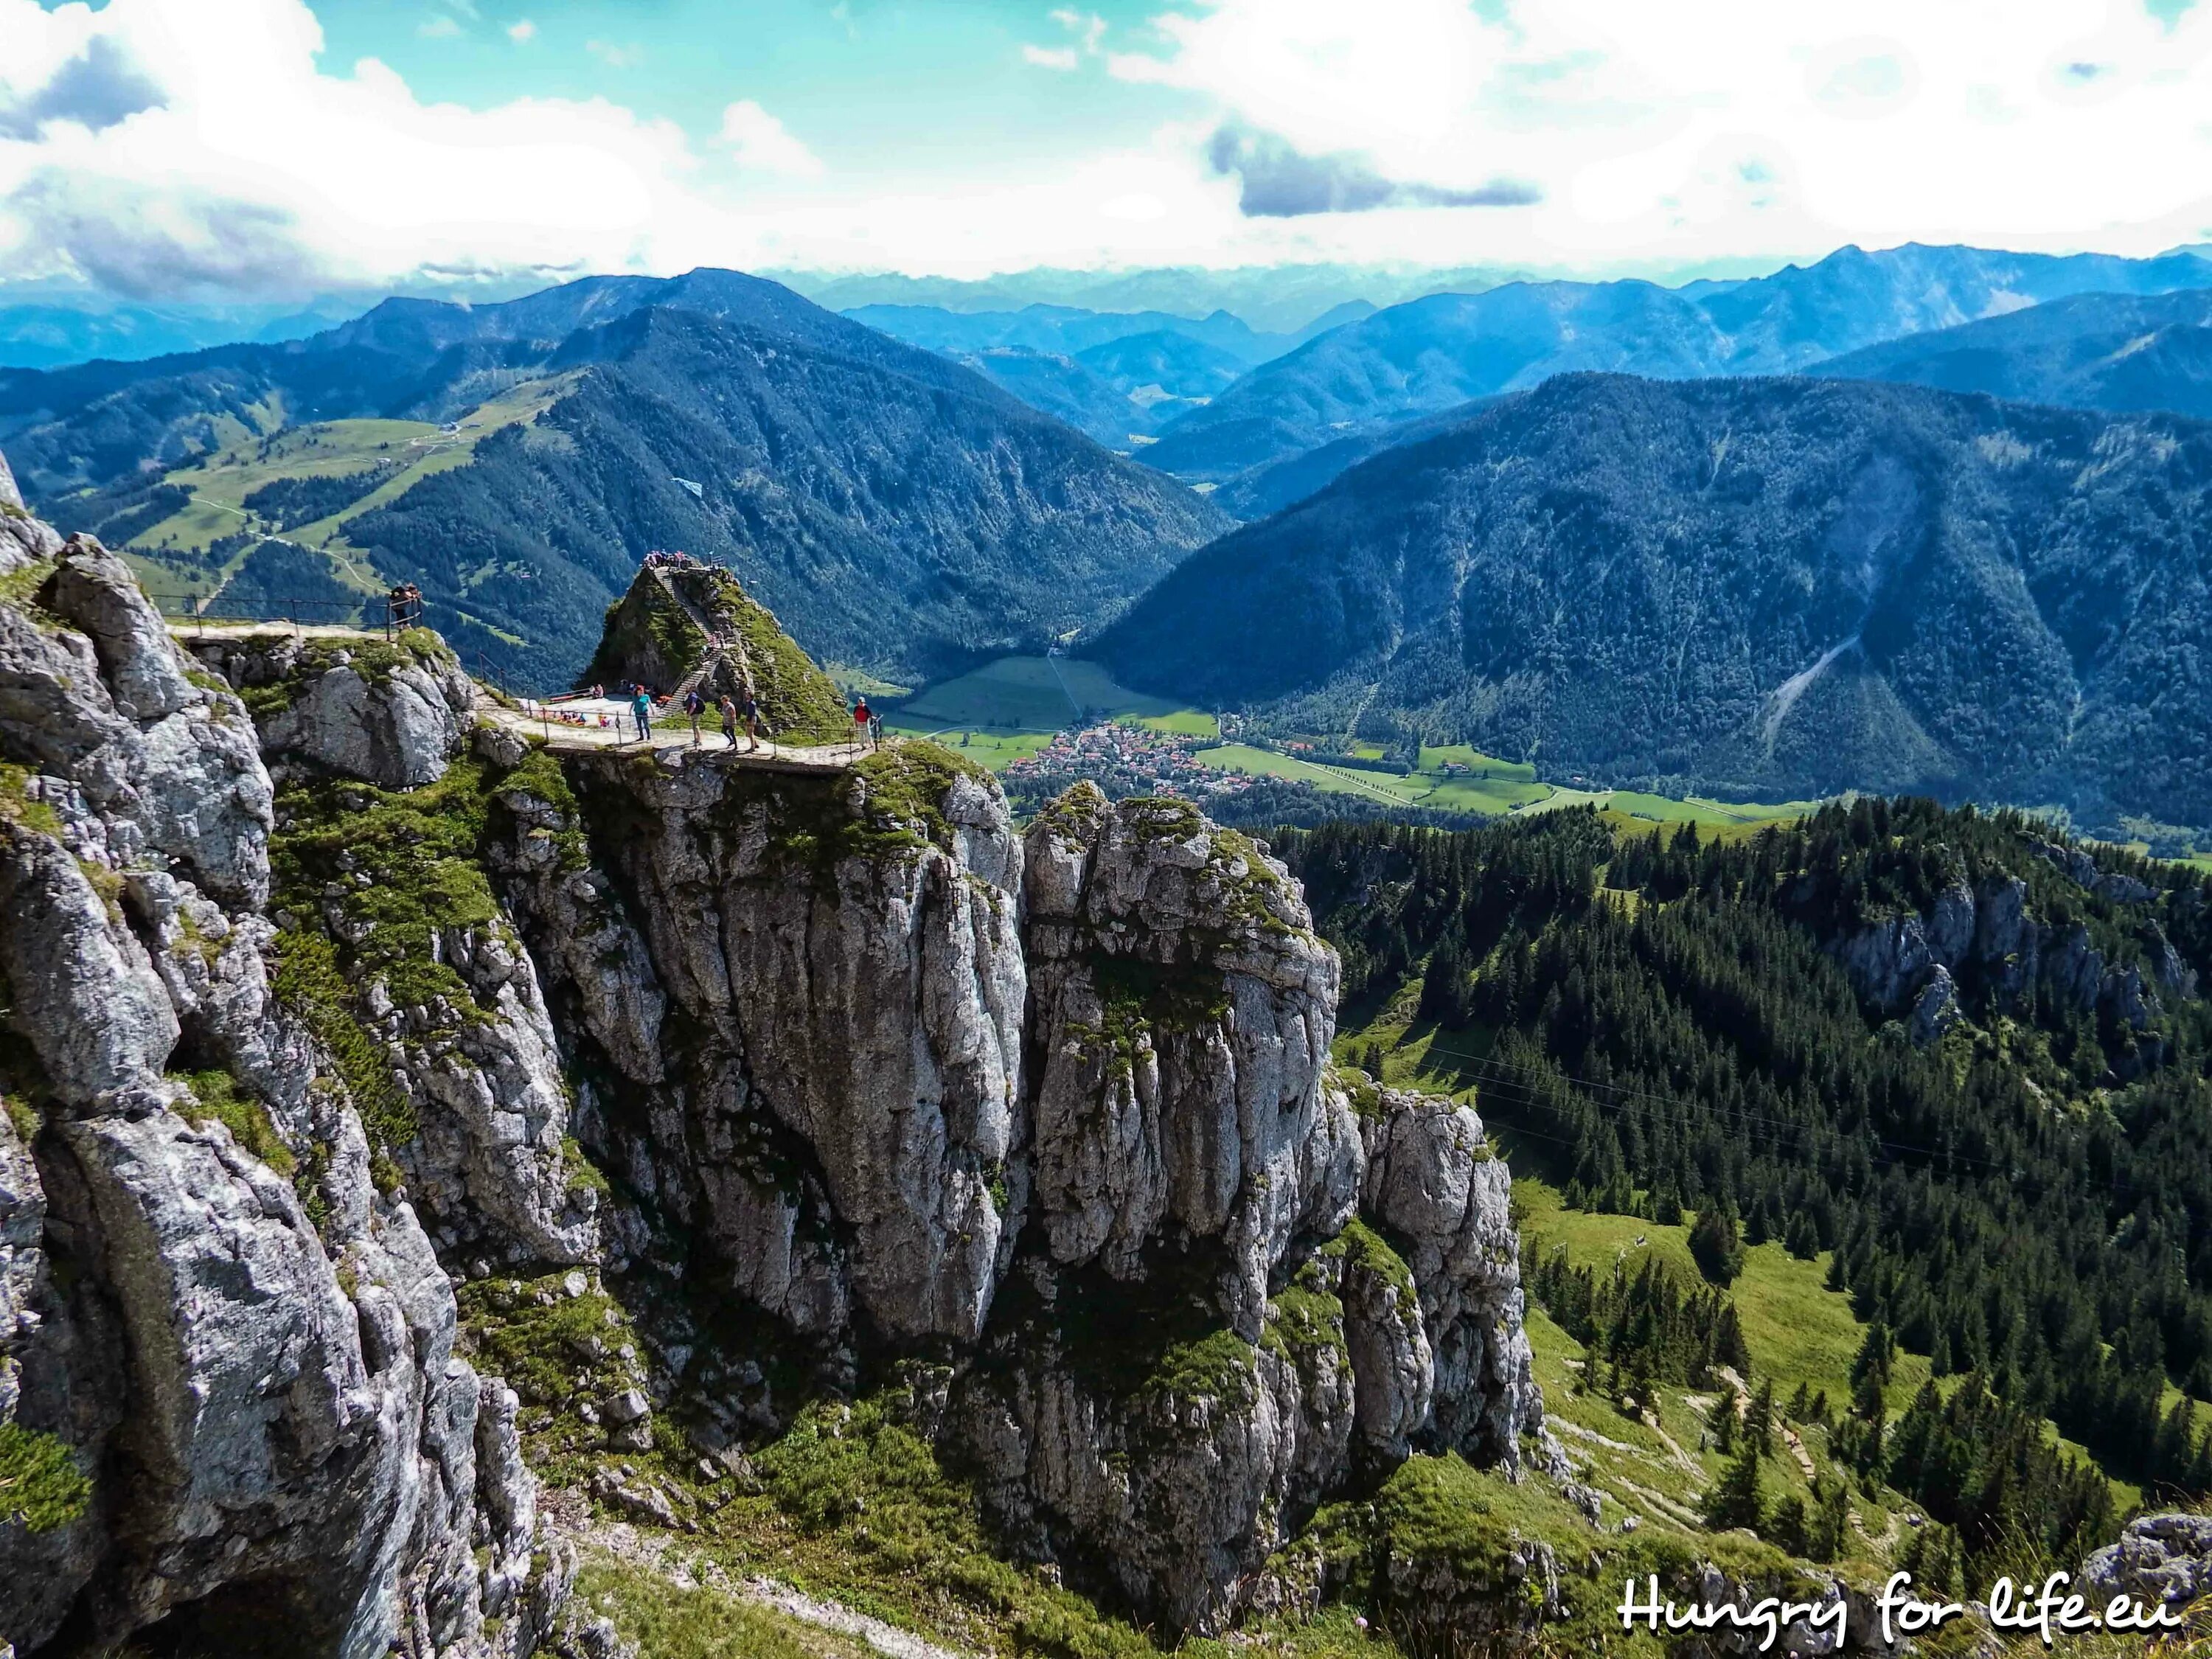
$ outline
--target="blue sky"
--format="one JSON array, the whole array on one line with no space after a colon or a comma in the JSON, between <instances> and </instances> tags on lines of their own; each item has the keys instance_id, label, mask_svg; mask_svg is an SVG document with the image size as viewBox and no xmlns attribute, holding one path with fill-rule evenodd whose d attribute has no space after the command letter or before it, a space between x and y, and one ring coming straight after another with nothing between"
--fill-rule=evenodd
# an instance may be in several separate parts
<instances>
[{"instance_id":1,"label":"blue sky","mask_svg":"<svg viewBox=\"0 0 2212 1659\"><path fill-rule=\"evenodd\" d=\"M1913 240L2141 253L2212 239L2212 0L1155 0L1079 7L998 0L0 0L0 283L72 283L139 298L260 298L382 287L471 293L600 270L672 271L699 264L977 276L1042 264L1097 269L1325 261L1607 274L1765 263Z\"/></svg>"}]
</instances>

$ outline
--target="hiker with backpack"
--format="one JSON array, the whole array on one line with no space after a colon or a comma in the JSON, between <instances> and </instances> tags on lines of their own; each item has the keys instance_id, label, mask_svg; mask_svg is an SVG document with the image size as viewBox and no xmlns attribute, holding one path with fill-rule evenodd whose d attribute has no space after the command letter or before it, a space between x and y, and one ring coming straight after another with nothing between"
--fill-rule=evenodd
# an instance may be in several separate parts
<instances>
[{"instance_id":1,"label":"hiker with backpack","mask_svg":"<svg viewBox=\"0 0 2212 1659\"><path fill-rule=\"evenodd\" d=\"M707 707L706 701L696 687L685 694L684 707L690 725L692 746L698 747L702 742L701 722Z\"/></svg>"},{"instance_id":2,"label":"hiker with backpack","mask_svg":"<svg viewBox=\"0 0 2212 1659\"><path fill-rule=\"evenodd\" d=\"M641 741L649 741L653 699L646 686L639 685L631 701L631 709L635 723L638 738Z\"/></svg>"},{"instance_id":3,"label":"hiker with backpack","mask_svg":"<svg viewBox=\"0 0 2212 1659\"><path fill-rule=\"evenodd\" d=\"M760 732L764 724L757 696L749 688L745 692L740 708L740 712L749 738L749 751L758 748Z\"/></svg>"}]
</instances>

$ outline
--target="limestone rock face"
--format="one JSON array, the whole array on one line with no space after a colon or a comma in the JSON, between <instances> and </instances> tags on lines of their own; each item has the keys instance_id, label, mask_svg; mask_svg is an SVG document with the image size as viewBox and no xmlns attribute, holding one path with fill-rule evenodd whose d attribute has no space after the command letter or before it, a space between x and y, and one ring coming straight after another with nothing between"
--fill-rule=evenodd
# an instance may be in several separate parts
<instances>
[{"instance_id":1,"label":"limestone rock face","mask_svg":"<svg viewBox=\"0 0 2212 1659\"><path fill-rule=\"evenodd\" d=\"M98 823L98 860L118 869L158 859L224 902L258 908L267 897L266 834L271 821L270 793L242 707L234 698L191 683L159 620L121 562L88 538L70 539L40 600L73 629L49 635L15 606L0 607L0 723L8 727L10 758L67 781Z\"/></svg>"},{"instance_id":2,"label":"limestone rock face","mask_svg":"<svg viewBox=\"0 0 2212 1659\"><path fill-rule=\"evenodd\" d=\"M1476 1462L1521 1468L1521 1436L1540 1429L1543 1408L1523 1325L1524 1299L1519 1275L1517 1233L1510 1216L1510 1171L1490 1152L1480 1119L1472 1109L1445 1099L1384 1089L1380 1115L1365 1121L1368 1154L1364 1210L1410 1248L1408 1261L1435 1365L1432 1415L1434 1436Z\"/></svg>"},{"instance_id":3,"label":"limestone rock face","mask_svg":"<svg viewBox=\"0 0 2212 1659\"><path fill-rule=\"evenodd\" d=\"M1249 1603L1265 1565L1322 1502L1440 1449L1516 1472L1541 1404L1530 1377L1505 1174L1471 1110L1367 1085L1330 1065L1339 969L1284 866L1183 805L1071 793L1018 836L995 782L943 750L902 744L842 769L694 753L550 755L470 726L471 690L441 647L252 633L174 647L118 561L73 543L40 586L40 617L0 602L0 970L19 1042L0 1057L0 1416L58 1441L91 1482L85 1501L43 1532L0 1522L0 1628L33 1651L68 1623L98 1644L432 1659L520 1659L556 1624L574 1562L544 1545L516 1394L465 1363L454 1285L501 1261L567 1286L628 1282L658 1316L580 1409L615 1449L662 1446L681 1431L742 1465L737 1440L788 1419L782 1382L694 1309L708 1308L834 1390L888 1360L936 1377L914 1425L969 1468L1014 1541L1180 1630L1219 1632ZM322 832L369 808L434 845L469 908L379 920L362 846ZM270 912L271 769L285 783L282 902ZM1444 1595L1417 1573L1393 1594ZM1532 1555L1506 1596L1545 1576Z\"/></svg>"},{"instance_id":4,"label":"limestone rock face","mask_svg":"<svg viewBox=\"0 0 2212 1659\"><path fill-rule=\"evenodd\" d=\"M512 1609L523 1653L566 1589L562 1563L531 1554L535 1498L514 1451L512 1413L477 1421L494 1386L456 1357L453 1289L408 1203L372 1185L367 1139L331 1058L271 994L267 897L271 788L243 707L179 652L120 563L89 541L32 538L58 564L37 595L46 619L0 602L0 760L27 769L0 805L0 967L14 1037L0 1133L0 1419L55 1442L88 1488L35 1532L23 1516L0 1522L0 1630L28 1653L67 1621L94 1647L133 1641L372 1659L401 1639L417 1655L483 1659L486 1603ZM482 1568L471 1551L479 1528L492 1547Z\"/></svg>"},{"instance_id":5,"label":"limestone rock face","mask_svg":"<svg viewBox=\"0 0 2212 1659\"><path fill-rule=\"evenodd\" d=\"M1224 1291L1232 1322L1248 1340L1258 1339L1269 1275L1298 1232L1334 1233L1356 1205L1363 1155L1346 1101L1322 1086L1334 1021L1338 967L1285 872L1243 836L1215 829L1180 802L1108 802L1084 784L1042 815L1027 836L1026 923L1031 991L1031 1048L1040 1069L1035 1086L1035 1217L1054 1261L1070 1267L1095 1263L1116 1279L1141 1279L1146 1250L1162 1237L1218 1241L1226 1249Z\"/></svg>"},{"instance_id":6,"label":"limestone rock face","mask_svg":"<svg viewBox=\"0 0 2212 1659\"><path fill-rule=\"evenodd\" d=\"M62 544L62 538L47 525L28 514L19 489L4 457L0 455L0 574L52 556Z\"/></svg>"},{"instance_id":7,"label":"limestone rock face","mask_svg":"<svg viewBox=\"0 0 2212 1659\"><path fill-rule=\"evenodd\" d=\"M1026 981L1017 918L1021 852L995 787L966 774L911 775L896 750L841 776L782 776L699 762L666 770L611 757L578 763L581 809L531 797L514 801L515 840L502 860L524 933L553 968L553 997L623 1088L589 1102L595 1135L653 1212L653 1227L702 1231L735 1289L805 1334L842 1343L857 1319L895 1343L976 1340L1007 1258L1026 1181L1022 1039ZM570 866L558 840L598 813L628 825L608 873Z\"/></svg>"},{"instance_id":8,"label":"limestone rock face","mask_svg":"<svg viewBox=\"0 0 2212 1659\"><path fill-rule=\"evenodd\" d=\"M450 1245L485 1243L510 1258L568 1264L594 1258L599 1241L597 1190L574 1181L562 1147L571 1114L555 1032L532 961L503 926L440 928L435 939L439 958L459 972L474 996L471 1012L402 1010L372 989L368 1024L385 1038L398 1080L414 1104L419 1137L398 1156Z\"/></svg>"},{"instance_id":9,"label":"limestone rock face","mask_svg":"<svg viewBox=\"0 0 2212 1659\"><path fill-rule=\"evenodd\" d=\"M1363 1248L1342 1254L1340 1288L1347 1355L1355 1380L1356 1430L1358 1445L1371 1465L1388 1468L1405 1459L1431 1427L1437 1369L1416 1287L1408 1275L1394 1271L1397 1258L1381 1250Z\"/></svg>"},{"instance_id":10,"label":"limestone rock face","mask_svg":"<svg viewBox=\"0 0 2212 1659\"><path fill-rule=\"evenodd\" d=\"M260 720L263 749L273 757L301 762L388 788L410 788L436 781L467 745L476 702L475 687L451 653L414 629L392 644L373 641L336 644L320 638L300 639L288 629L207 637L191 641L193 653L238 688L277 688Z\"/></svg>"},{"instance_id":11,"label":"limestone rock face","mask_svg":"<svg viewBox=\"0 0 2212 1659\"><path fill-rule=\"evenodd\" d=\"M2212 1517L2176 1512L2141 1516L2130 1522L2117 1541L2094 1553L2082 1564L2081 1577L2094 1590L2098 1606L2115 1595L2126 1595L2146 1607L2184 1607L2212 1589Z\"/></svg>"},{"instance_id":12,"label":"limestone rock face","mask_svg":"<svg viewBox=\"0 0 2212 1659\"><path fill-rule=\"evenodd\" d=\"M2194 994L2195 976L2153 921L2144 926L2149 973L2137 964L2111 965L2080 924L2058 927L2039 920L2030 907L2028 883L2017 877L1990 876L1976 888L1955 879L1939 893L1927 911L1881 916L1830 945L1861 1000L1881 1012L1905 1017L1914 1042L1932 1044L1966 1014L1961 988L2007 1003L2041 988L2085 1012L2103 1011L2136 1032L2146 1032L2161 1011L2159 987L2185 996ZM2132 876L2100 870L2087 852L2042 841L2033 850L2086 891L2116 903L2140 903L2151 890Z\"/></svg>"},{"instance_id":13,"label":"limestone rock face","mask_svg":"<svg viewBox=\"0 0 2212 1659\"><path fill-rule=\"evenodd\" d=\"M1154 1335L1133 1328L1114 1342L1114 1351L1091 1352L1080 1332L1080 1304L1103 1289L1033 1258L1023 1269L1036 1297L1025 1317L994 1323L988 1358L956 1405L956 1445L984 1475L988 1502L1032 1552L1105 1576L1112 1589L1180 1629L1217 1633L1236 1615L1249 1575L1347 1473L1355 1402L1340 1324L1303 1343L1247 1344L1228 1329L1164 1348Z\"/></svg>"}]
</instances>

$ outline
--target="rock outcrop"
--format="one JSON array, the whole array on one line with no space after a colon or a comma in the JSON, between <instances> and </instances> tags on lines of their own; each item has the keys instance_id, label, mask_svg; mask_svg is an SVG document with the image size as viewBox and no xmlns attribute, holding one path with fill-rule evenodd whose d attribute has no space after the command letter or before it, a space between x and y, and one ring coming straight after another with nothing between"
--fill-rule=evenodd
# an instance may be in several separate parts
<instances>
[{"instance_id":1,"label":"rock outcrop","mask_svg":"<svg viewBox=\"0 0 2212 1659\"><path fill-rule=\"evenodd\" d=\"M412 1653L489 1659L486 1612L504 1615L500 1651L526 1652L566 1590L562 1559L532 1548L530 1482L484 1401L495 1386L457 1357L453 1288L403 1193L378 1190L344 1066L270 989L270 787L245 708L178 649L121 563L93 542L15 538L54 562L27 606L0 603L0 950L9 1030L0 1048L0 1419L33 1474L31 1498L0 1517L0 1632L27 1654L55 1639L99 1648L128 1638L222 1651L374 1656L404 1640ZM494 1541L487 1565L472 1553L478 1528Z\"/></svg>"},{"instance_id":2,"label":"rock outcrop","mask_svg":"<svg viewBox=\"0 0 2212 1659\"><path fill-rule=\"evenodd\" d=\"M468 743L477 692L451 650L425 629L410 629L394 642L360 638L338 641L281 629L207 634L189 641L192 653L244 696L255 714L264 747L279 770L301 763L396 790L435 782Z\"/></svg>"},{"instance_id":3,"label":"rock outcrop","mask_svg":"<svg viewBox=\"0 0 2212 1659\"><path fill-rule=\"evenodd\" d=\"M2161 1012L2160 988L2185 998L2195 994L2195 975L2153 921L2141 925L2141 961L2111 961L2079 922L2056 923L2038 918L2028 881L2017 875L1990 872L1972 885L1962 877L1950 881L1923 911L1899 910L1877 916L1832 940L1829 947L1863 1001L1875 1011L1905 1017L1913 1041L1930 1044L1969 1015L1968 1005L2008 1006L2040 989L2085 1013L2103 1012L2135 1033L2148 1033ZM2102 869L2080 848L2037 841L2033 849L2081 892L2118 907L2140 903L2151 890L2134 877Z\"/></svg>"},{"instance_id":4,"label":"rock outcrop","mask_svg":"<svg viewBox=\"0 0 2212 1659\"><path fill-rule=\"evenodd\" d=\"M2115 1595L2128 1595L2146 1607L2183 1608L2212 1590L2212 1516L2167 1512L2140 1516L2129 1522L2118 1540L2094 1552L2083 1561L2080 1576L2100 1606Z\"/></svg>"},{"instance_id":5,"label":"rock outcrop","mask_svg":"<svg viewBox=\"0 0 2212 1659\"><path fill-rule=\"evenodd\" d=\"M1523 1327L1518 1234L1510 1215L1510 1177L1505 1164L1492 1156L1478 1115L1464 1104L1388 1089L1382 1092L1380 1114L1364 1125L1368 1156L1365 1208L1379 1224L1408 1245L1408 1262L1434 1364L1430 1437L1478 1462L1519 1468L1522 1436L1541 1429L1541 1400Z\"/></svg>"},{"instance_id":6,"label":"rock outcrop","mask_svg":"<svg viewBox=\"0 0 2212 1659\"><path fill-rule=\"evenodd\" d=\"M0 1520L0 1630L24 1653L102 1642L417 1659L520 1659L554 1623L573 1563L544 1535L525 1450L549 1425L615 1461L690 1440L729 1471L816 1392L895 1368L933 1378L914 1425L971 1471L1007 1540L1175 1629L1218 1632L1249 1605L1264 1565L1326 1499L1431 1452L1520 1476L1542 1419L1524 1335L1507 1176L1467 1108L1375 1086L1331 1066L1339 968L1283 866L1182 804L1071 793L1018 836L995 781L943 749L903 743L840 769L690 751L549 753L472 720L471 689L434 642L235 635L175 647L118 561L77 542L35 577L35 608L0 602L0 1000L10 1027L0 1047L0 1419L39 1455L37 1498ZM612 1461L582 1483L602 1503L682 1528L701 1500ZM806 689L771 623L736 610L758 674ZM1547 1558L1525 1551L1504 1596L1548 1580Z\"/></svg>"}]
</instances>

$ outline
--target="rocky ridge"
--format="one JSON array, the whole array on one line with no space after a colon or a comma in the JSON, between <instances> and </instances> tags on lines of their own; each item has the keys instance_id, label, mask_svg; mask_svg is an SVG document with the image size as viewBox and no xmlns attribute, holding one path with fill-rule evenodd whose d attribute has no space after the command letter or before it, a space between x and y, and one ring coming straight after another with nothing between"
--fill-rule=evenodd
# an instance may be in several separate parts
<instances>
[{"instance_id":1,"label":"rocky ridge","mask_svg":"<svg viewBox=\"0 0 2212 1659\"><path fill-rule=\"evenodd\" d=\"M0 1520L0 1632L21 1652L100 1648L133 1634L193 1650L485 1656L529 1651L564 1595L571 1559L536 1545L532 1478L521 1462L508 1390L459 1356L456 1297L403 1186L373 1178L371 1145L338 1062L287 1003L269 902L273 791L246 707L177 648L122 563L94 544L16 530L0 556L0 842L9 1110L0 1126L0 1211L5 1214L7 1305L0 1359L11 1489L27 1473L34 1501Z\"/></svg>"},{"instance_id":2,"label":"rocky ridge","mask_svg":"<svg viewBox=\"0 0 2212 1659\"><path fill-rule=\"evenodd\" d=\"M2099 938L2087 922L2063 915L2064 905L2037 901L2023 877L1997 872L1972 879L1961 870L1921 908L1896 908L1866 920L1828 945L1864 1003L1881 1012L1905 1016L1913 1041L1929 1044L1971 1016L2010 1008L2041 993L2081 1013L2107 1018L2133 1035L2136 1066L2156 1065L2163 1040L2151 1030L2168 997L2184 1001L2197 995L2197 976L2153 919L2142 917L2131 940ZM2044 841L2035 850L2064 883L2111 906L2121 918L2152 896L2150 889L2131 875L2100 869L2086 851Z\"/></svg>"},{"instance_id":3,"label":"rocky ridge","mask_svg":"<svg viewBox=\"0 0 2212 1659\"><path fill-rule=\"evenodd\" d=\"M175 644L118 559L14 514L0 568L0 901L5 907L0 1415L43 1495L0 1521L0 1630L22 1655L131 1638L183 1650L441 1656L527 1653L556 1625L572 1559L542 1530L525 1451L558 1418L617 1453L687 1440L735 1468L807 1401L903 1366L945 1456L969 1462L1014 1547L1041 1561L1105 1563L1103 1589L1182 1628L1220 1629L1251 1596L1257 1568L1359 1468L1448 1447L1516 1471L1542 1419L1522 1334L1504 1179L1469 1112L1431 1134L1431 1103L1360 1087L1330 1066L1337 967L1279 864L1182 806L1075 794L1020 836L994 782L939 750L897 747L831 779L609 753L556 757L473 723L473 689L434 639L302 641L277 632ZM1170 1340L1096 1370L1081 1312L1144 1321L1157 1309ZM531 1321L565 1332L557 1365L517 1337ZM607 1469L592 1489L618 1508L650 1485Z\"/></svg>"}]
</instances>

